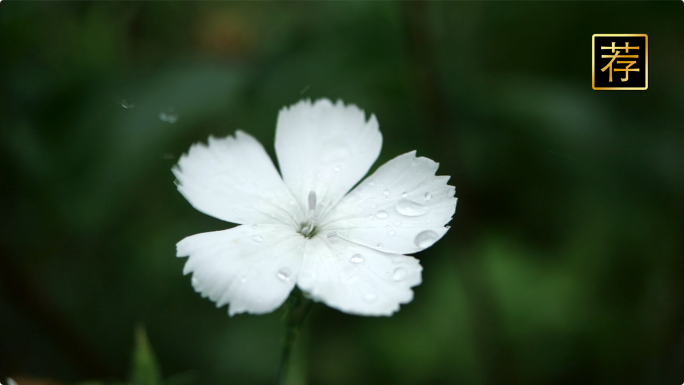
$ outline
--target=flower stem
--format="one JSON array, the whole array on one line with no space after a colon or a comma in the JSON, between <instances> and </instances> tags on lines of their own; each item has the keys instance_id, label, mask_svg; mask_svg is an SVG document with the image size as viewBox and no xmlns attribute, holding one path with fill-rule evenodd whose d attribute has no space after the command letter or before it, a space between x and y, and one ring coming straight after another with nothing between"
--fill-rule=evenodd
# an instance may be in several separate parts
<instances>
[{"instance_id":1,"label":"flower stem","mask_svg":"<svg viewBox=\"0 0 684 385\"><path fill-rule=\"evenodd\" d=\"M286 312L284 316L285 327L285 331L282 342L281 360L278 371L277 385L284 385L286 381L294 344L298 333L307 315L313 304L313 301L305 297L301 291L295 288L286 303Z\"/></svg>"}]
</instances>

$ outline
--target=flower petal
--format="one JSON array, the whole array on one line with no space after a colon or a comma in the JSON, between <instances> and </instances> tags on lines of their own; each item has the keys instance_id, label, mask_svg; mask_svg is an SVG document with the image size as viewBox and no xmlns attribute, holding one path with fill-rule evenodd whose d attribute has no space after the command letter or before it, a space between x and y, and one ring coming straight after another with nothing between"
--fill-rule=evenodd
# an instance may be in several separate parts
<instances>
[{"instance_id":1,"label":"flower petal","mask_svg":"<svg viewBox=\"0 0 684 385\"><path fill-rule=\"evenodd\" d=\"M294 195L303 210L307 210L307 197L312 190L316 193L319 205L318 213L332 207L366 174L379 155L382 144L382 139L375 116L366 121L364 112L354 105L345 105L339 100L335 105L325 98L312 103L307 100L281 110L278 117L275 143L275 147L283 179Z\"/></svg>"},{"instance_id":2,"label":"flower petal","mask_svg":"<svg viewBox=\"0 0 684 385\"><path fill-rule=\"evenodd\" d=\"M184 269L184 274L193 273L192 284L196 291L202 293L203 297L208 297L220 307L229 303L229 315L245 312L256 314L268 313L279 307L285 300L294 286L301 266L304 249L305 238L286 225L242 225L228 230L198 234L185 238L177 244L177 257L189 256Z\"/></svg>"},{"instance_id":3,"label":"flower petal","mask_svg":"<svg viewBox=\"0 0 684 385\"><path fill-rule=\"evenodd\" d=\"M207 145L200 143L193 145L187 154L183 155L173 170L178 182L178 190L196 209L208 215L230 222L242 224L249 223L287 223L293 225L299 222L301 218L294 218L300 211L269 157L259 142L251 136L238 130L235 135L220 139L210 137Z\"/></svg>"},{"instance_id":4,"label":"flower petal","mask_svg":"<svg viewBox=\"0 0 684 385\"><path fill-rule=\"evenodd\" d=\"M296 285L315 299L346 313L371 316L390 315L399 310L399 305L410 302L413 298L412 287L421 283L421 274L422 268L415 258L401 255L384 253L358 245L340 238L323 235L307 239L302 268Z\"/></svg>"},{"instance_id":5,"label":"flower petal","mask_svg":"<svg viewBox=\"0 0 684 385\"><path fill-rule=\"evenodd\" d=\"M383 165L345 197L321 222L320 226L325 231L335 231L338 236L355 243L393 253L407 254L420 251L432 245L444 235L448 229L444 227L452 218L456 208L455 188L446 184L449 176L434 176L439 164L427 158L416 158L414 151L399 156Z\"/></svg>"}]
</instances>

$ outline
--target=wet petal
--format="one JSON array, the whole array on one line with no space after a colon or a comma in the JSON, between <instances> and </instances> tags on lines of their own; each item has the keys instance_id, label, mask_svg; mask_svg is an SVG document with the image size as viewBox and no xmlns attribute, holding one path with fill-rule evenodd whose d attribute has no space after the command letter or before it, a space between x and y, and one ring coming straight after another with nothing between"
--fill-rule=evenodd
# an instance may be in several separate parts
<instances>
[{"instance_id":1,"label":"wet petal","mask_svg":"<svg viewBox=\"0 0 684 385\"><path fill-rule=\"evenodd\" d=\"M432 245L447 232L448 227L444 227L452 218L456 208L455 187L447 185L448 176L434 176L439 164L427 158L416 158L414 151L390 160L360 184L341 201L321 223L321 228L327 231L335 231L338 236L355 243L387 252L406 254L418 252Z\"/></svg>"},{"instance_id":2,"label":"wet petal","mask_svg":"<svg viewBox=\"0 0 684 385\"><path fill-rule=\"evenodd\" d=\"M277 124L275 146L281 172L284 180L304 211L307 207L307 197L312 190L317 194L319 205L316 213L324 213L340 200L368 171L379 155L382 143L382 139L376 118L372 115L367 121L364 112L354 105L345 105L339 100L335 105L326 99L321 99L312 104L309 100L303 101L280 111Z\"/></svg>"},{"instance_id":3,"label":"wet petal","mask_svg":"<svg viewBox=\"0 0 684 385\"><path fill-rule=\"evenodd\" d=\"M218 307L229 304L229 315L245 312L256 314L268 313L279 307L285 300L296 283L302 261L305 239L288 225L243 225L227 230L194 235L186 238L177 244L177 256L182 257L189 256L184 269L184 274L193 274L192 284L196 291L216 302Z\"/></svg>"},{"instance_id":4,"label":"wet petal","mask_svg":"<svg viewBox=\"0 0 684 385\"><path fill-rule=\"evenodd\" d=\"M193 145L187 154L183 155L173 170L178 182L178 189L189 202L198 210L208 215L230 222L242 224L251 223L286 223L294 225L298 221L299 209L269 157L257 140L243 132L237 131L235 135L219 139L210 137L207 146L202 143Z\"/></svg>"},{"instance_id":5,"label":"wet petal","mask_svg":"<svg viewBox=\"0 0 684 385\"><path fill-rule=\"evenodd\" d=\"M410 302L414 296L411 287L421 284L421 274L422 268L416 258L395 254L388 254L355 244L334 236L321 235L307 240L302 268L299 275L297 285L315 299L346 313L371 316L387 316L399 310L399 305Z\"/></svg>"}]
</instances>

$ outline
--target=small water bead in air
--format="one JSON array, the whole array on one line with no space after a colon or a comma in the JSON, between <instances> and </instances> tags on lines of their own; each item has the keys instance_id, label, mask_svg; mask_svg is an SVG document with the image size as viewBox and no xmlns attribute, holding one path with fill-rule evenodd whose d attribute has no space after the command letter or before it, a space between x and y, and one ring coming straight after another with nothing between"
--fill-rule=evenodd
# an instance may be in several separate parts
<instances>
[{"instance_id":1,"label":"small water bead in air","mask_svg":"<svg viewBox=\"0 0 684 385\"><path fill-rule=\"evenodd\" d=\"M255 235L251 237L252 240L258 243L262 243L264 240L262 236L258 235Z\"/></svg>"},{"instance_id":2,"label":"small water bead in air","mask_svg":"<svg viewBox=\"0 0 684 385\"><path fill-rule=\"evenodd\" d=\"M420 216L425 214L430 210L430 206L425 206L415 202L405 199L404 199L397 203L396 208L399 213L406 216Z\"/></svg>"},{"instance_id":3,"label":"small water bead in air","mask_svg":"<svg viewBox=\"0 0 684 385\"><path fill-rule=\"evenodd\" d=\"M358 264L363 262L364 260L363 256L362 255L357 253L352 256L350 260L353 263Z\"/></svg>"},{"instance_id":4,"label":"small water bead in air","mask_svg":"<svg viewBox=\"0 0 684 385\"><path fill-rule=\"evenodd\" d=\"M382 210L376 213L376 217L380 219L384 219L388 217L389 215L386 211Z\"/></svg>"},{"instance_id":5,"label":"small water bead in air","mask_svg":"<svg viewBox=\"0 0 684 385\"><path fill-rule=\"evenodd\" d=\"M291 276L291 271L289 268L285 267L286 268L281 268L276 274L277 278L285 282L289 281Z\"/></svg>"},{"instance_id":6,"label":"small water bead in air","mask_svg":"<svg viewBox=\"0 0 684 385\"><path fill-rule=\"evenodd\" d=\"M159 113L159 116L160 120L173 124L178 120L178 113L172 108L170 108L166 110Z\"/></svg>"},{"instance_id":7,"label":"small water bead in air","mask_svg":"<svg viewBox=\"0 0 684 385\"><path fill-rule=\"evenodd\" d=\"M432 194L430 192L426 192L424 195L424 199L427 201L431 199L432 198Z\"/></svg>"},{"instance_id":8,"label":"small water bead in air","mask_svg":"<svg viewBox=\"0 0 684 385\"><path fill-rule=\"evenodd\" d=\"M392 279L396 281L400 281L405 279L407 275L407 270L401 267L395 269L392 275Z\"/></svg>"},{"instance_id":9,"label":"small water bead in air","mask_svg":"<svg viewBox=\"0 0 684 385\"><path fill-rule=\"evenodd\" d=\"M417 247L424 248L428 247L435 243L439 239L439 235L434 231L430 230L426 230L421 232L415 237L414 242Z\"/></svg>"}]
</instances>

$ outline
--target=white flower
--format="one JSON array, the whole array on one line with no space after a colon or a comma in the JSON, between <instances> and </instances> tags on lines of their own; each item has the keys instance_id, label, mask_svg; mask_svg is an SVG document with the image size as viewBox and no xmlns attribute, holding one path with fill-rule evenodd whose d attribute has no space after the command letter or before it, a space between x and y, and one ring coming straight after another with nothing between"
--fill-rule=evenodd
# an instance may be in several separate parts
<instances>
[{"instance_id":1,"label":"white flower","mask_svg":"<svg viewBox=\"0 0 684 385\"><path fill-rule=\"evenodd\" d=\"M245 132L237 131L235 137L209 138L208 145L194 144L173 170L179 191L197 210L222 220L241 225L227 230L199 234L185 238L177 244L177 257L188 257L183 274L193 273L192 284L196 291L216 302L218 307L229 304L229 315L245 312L258 314L271 312L283 303L295 285L311 297L343 312L362 315L390 315L414 297L411 287L421 284L421 267L417 259L401 254L411 254L429 247L446 233L456 205L455 188L447 185L448 176L434 176L439 164L427 158L417 158L414 151L395 157L349 192L368 171L379 155L382 138L375 115L366 120L364 112L355 106L323 99L315 102L303 101L280 111L277 121L275 147L282 178L259 142Z\"/></svg>"}]
</instances>

